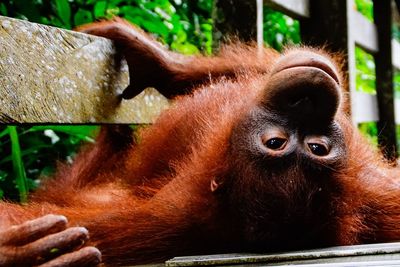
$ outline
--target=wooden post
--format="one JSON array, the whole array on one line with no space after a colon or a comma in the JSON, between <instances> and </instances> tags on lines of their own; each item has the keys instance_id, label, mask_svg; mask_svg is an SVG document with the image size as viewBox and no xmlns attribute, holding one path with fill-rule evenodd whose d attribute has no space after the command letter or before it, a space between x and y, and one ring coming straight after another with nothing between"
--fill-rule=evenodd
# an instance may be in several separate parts
<instances>
[{"instance_id":1,"label":"wooden post","mask_svg":"<svg viewBox=\"0 0 400 267\"><path fill-rule=\"evenodd\" d=\"M257 36L257 2L254 0L215 0L213 9L214 31L213 37L214 49L217 50L221 42L228 41L233 37L238 38L242 41L247 42L256 40Z\"/></svg>"},{"instance_id":2,"label":"wooden post","mask_svg":"<svg viewBox=\"0 0 400 267\"><path fill-rule=\"evenodd\" d=\"M301 30L302 40L304 44L315 46L325 46L330 50L334 52L347 52L348 48L348 32L347 5L346 0L310 0L310 19L305 19L300 21L301 25Z\"/></svg>"},{"instance_id":3,"label":"wooden post","mask_svg":"<svg viewBox=\"0 0 400 267\"><path fill-rule=\"evenodd\" d=\"M343 72L347 74L347 78L348 90L351 96L355 96L355 61L354 50L355 46L354 39L350 26L352 17L352 0L309 0L309 9L310 17L300 20L300 29L303 43L307 45L318 47L323 47L328 50L335 53L339 53L345 56L345 61L343 65ZM351 108L356 106L355 99L350 97L351 105L350 103L348 112L351 113Z\"/></svg>"},{"instance_id":4,"label":"wooden post","mask_svg":"<svg viewBox=\"0 0 400 267\"><path fill-rule=\"evenodd\" d=\"M391 160L395 160L397 156L396 133L393 87L393 76L391 36L392 19L391 12L391 0L378 0L374 2L374 19L377 29L377 35L379 51L375 54L376 74L376 84L379 113L378 130L379 131L378 140L379 144L385 156Z\"/></svg>"},{"instance_id":5,"label":"wooden post","mask_svg":"<svg viewBox=\"0 0 400 267\"><path fill-rule=\"evenodd\" d=\"M347 75L347 80L348 90L350 94L350 103L348 112L351 113L352 109L356 109L357 103L355 97L356 93L355 74L355 42L351 24L353 20L353 0L309 0L309 9L310 17L300 20L300 27L302 38L302 42L307 45L319 47L323 47L328 50L335 53L339 53L345 56L345 60L342 71Z\"/></svg>"}]
</instances>

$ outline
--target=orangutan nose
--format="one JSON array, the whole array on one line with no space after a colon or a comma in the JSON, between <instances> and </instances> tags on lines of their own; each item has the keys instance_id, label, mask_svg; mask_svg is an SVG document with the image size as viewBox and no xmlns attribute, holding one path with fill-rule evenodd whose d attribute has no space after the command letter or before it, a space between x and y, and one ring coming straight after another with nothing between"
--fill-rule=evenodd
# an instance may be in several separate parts
<instances>
[{"instance_id":1,"label":"orangutan nose","mask_svg":"<svg viewBox=\"0 0 400 267\"><path fill-rule=\"evenodd\" d=\"M295 50L281 57L276 63L272 70L266 86L264 95L261 102L272 111L287 116L300 122L327 122L333 119L339 107L341 99L340 81L338 73L335 67L328 58L310 51Z\"/></svg>"}]
</instances>

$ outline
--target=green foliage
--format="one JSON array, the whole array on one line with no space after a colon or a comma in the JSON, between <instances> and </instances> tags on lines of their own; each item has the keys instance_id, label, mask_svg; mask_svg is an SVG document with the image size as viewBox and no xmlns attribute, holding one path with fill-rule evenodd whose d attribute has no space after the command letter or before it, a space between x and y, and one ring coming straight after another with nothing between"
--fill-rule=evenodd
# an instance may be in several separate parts
<instances>
[{"instance_id":1,"label":"green foliage","mask_svg":"<svg viewBox=\"0 0 400 267\"><path fill-rule=\"evenodd\" d=\"M116 16L123 17L128 20L153 34L172 49L185 54L193 54L201 51L207 54L211 54L212 40L212 23L211 16L212 0L202 0L198 1L186 0L157 0L153 1L143 0L106 0L102 1L92 0L2 0L0 4L0 15L4 15L68 29L100 19ZM40 182L39 177L51 175L54 171L56 160L71 163L78 148L82 142L92 142L98 127L94 126L55 126L43 125L30 127L0 126L0 185L0 197L25 202L28 192L36 188Z\"/></svg>"},{"instance_id":2,"label":"green foliage","mask_svg":"<svg viewBox=\"0 0 400 267\"><path fill-rule=\"evenodd\" d=\"M13 168L13 172L15 176L15 182L19 193L20 201L23 203L27 201L28 187L27 183L27 179L24 165L22 161L22 156L19 139L17 132L16 126L7 126L7 130L10 137L11 145L11 155Z\"/></svg>"},{"instance_id":3,"label":"green foliage","mask_svg":"<svg viewBox=\"0 0 400 267\"><path fill-rule=\"evenodd\" d=\"M369 21L373 22L374 19L373 14L373 1L371 0L355 0L355 7L357 11L358 11L366 17ZM394 22L392 26L392 37L400 41L400 26L398 23Z\"/></svg>"},{"instance_id":4,"label":"green foliage","mask_svg":"<svg viewBox=\"0 0 400 267\"><path fill-rule=\"evenodd\" d=\"M366 123L361 123L358 125L359 129L364 136L370 141L370 143L376 146L378 145L378 139L377 141L378 132L377 123L375 122L364 122Z\"/></svg>"},{"instance_id":5,"label":"green foliage","mask_svg":"<svg viewBox=\"0 0 400 267\"><path fill-rule=\"evenodd\" d=\"M393 38L399 41L400 41L400 23L396 24L393 24L392 31Z\"/></svg>"},{"instance_id":6,"label":"green foliage","mask_svg":"<svg viewBox=\"0 0 400 267\"><path fill-rule=\"evenodd\" d=\"M394 72L394 76L393 80L394 86L395 97L398 98L400 98L400 70L395 69Z\"/></svg>"},{"instance_id":7,"label":"green foliage","mask_svg":"<svg viewBox=\"0 0 400 267\"><path fill-rule=\"evenodd\" d=\"M356 47L355 53L356 59L356 90L359 91L372 94L376 94L375 83L375 63L372 55L369 54L360 48ZM356 8L359 12L365 16L369 21L373 22L373 0L355 0ZM377 136L378 132L376 123L370 122L372 123L364 123L359 126L360 131L364 134L370 139L373 144L377 145ZM394 85L394 89L395 97L398 98L400 97L400 71L395 70L393 79ZM393 38L394 38L400 41L400 25L396 24L393 24L392 31ZM397 139L399 143L398 145L400 148L400 126L397 126Z\"/></svg>"},{"instance_id":8,"label":"green foliage","mask_svg":"<svg viewBox=\"0 0 400 267\"><path fill-rule=\"evenodd\" d=\"M373 21L373 1L371 0L355 0L356 10L358 11L365 16L368 20Z\"/></svg>"},{"instance_id":9,"label":"green foliage","mask_svg":"<svg viewBox=\"0 0 400 267\"><path fill-rule=\"evenodd\" d=\"M356 68L356 90L359 91L371 94L376 94L375 83L375 62L373 56L362 49L358 47L355 48Z\"/></svg>"},{"instance_id":10,"label":"green foliage","mask_svg":"<svg viewBox=\"0 0 400 267\"><path fill-rule=\"evenodd\" d=\"M82 142L93 142L98 126L62 126L40 125L38 126L25 127L7 126L0 126L0 153L2 156L0 159L0 197L4 197L13 200L26 201L28 191L35 189L39 183L38 176L47 176L53 173L55 165L57 160L71 163L73 158Z\"/></svg>"},{"instance_id":11,"label":"green foliage","mask_svg":"<svg viewBox=\"0 0 400 267\"><path fill-rule=\"evenodd\" d=\"M194 1L188 0L184 1L176 0L104 0L100 1L94 0L2 0L0 7L0 14L40 23L68 29L100 19L109 19L115 16L123 17L140 27L153 34L172 49L185 54L190 54L199 53L199 50L211 55L212 35L212 25L211 14L212 0L206 0Z\"/></svg>"},{"instance_id":12,"label":"green foliage","mask_svg":"<svg viewBox=\"0 0 400 267\"><path fill-rule=\"evenodd\" d=\"M292 18L274 10L268 7L264 7L264 42L280 52L285 45L295 44L299 44L301 40L300 33L299 21L292 19Z\"/></svg>"}]
</instances>

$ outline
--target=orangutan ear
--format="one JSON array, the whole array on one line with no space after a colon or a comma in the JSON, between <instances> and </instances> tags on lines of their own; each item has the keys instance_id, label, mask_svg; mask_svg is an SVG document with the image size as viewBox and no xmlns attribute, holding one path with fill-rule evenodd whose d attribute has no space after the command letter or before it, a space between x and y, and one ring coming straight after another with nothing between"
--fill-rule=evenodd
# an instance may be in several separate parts
<instances>
[{"instance_id":1,"label":"orangutan ear","mask_svg":"<svg viewBox=\"0 0 400 267\"><path fill-rule=\"evenodd\" d=\"M214 193L218 191L222 188L223 184L223 180L217 177L215 177L211 180L210 185L211 192L213 192Z\"/></svg>"}]
</instances>

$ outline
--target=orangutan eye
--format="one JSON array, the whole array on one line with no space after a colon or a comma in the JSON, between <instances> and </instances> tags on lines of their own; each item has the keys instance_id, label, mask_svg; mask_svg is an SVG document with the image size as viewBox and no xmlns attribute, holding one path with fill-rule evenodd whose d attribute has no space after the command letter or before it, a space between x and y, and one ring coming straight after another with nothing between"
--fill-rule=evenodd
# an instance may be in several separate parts
<instances>
[{"instance_id":1,"label":"orangutan eye","mask_svg":"<svg viewBox=\"0 0 400 267\"><path fill-rule=\"evenodd\" d=\"M314 143L308 143L308 146L310 150L314 155L319 156L324 156L328 154L329 152L329 151L328 147L322 144Z\"/></svg>"},{"instance_id":2,"label":"orangutan eye","mask_svg":"<svg viewBox=\"0 0 400 267\"><path fill-rule=\"evenodd\" d=\"M287 143L287 139L281 138L271 138L265 142L265 146L270 149L275 150L281 150L285 147Z\"/></svg>"}]
</instances>

